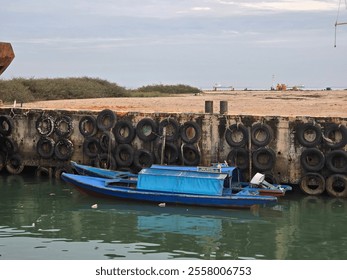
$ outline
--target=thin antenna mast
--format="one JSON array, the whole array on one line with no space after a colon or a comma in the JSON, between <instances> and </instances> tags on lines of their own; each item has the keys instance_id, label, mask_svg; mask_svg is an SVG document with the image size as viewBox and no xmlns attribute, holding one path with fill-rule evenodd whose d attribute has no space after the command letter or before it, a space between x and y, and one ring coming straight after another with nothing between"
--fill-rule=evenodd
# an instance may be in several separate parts
<instances>
[{"instance_id":1,"label":"thin antenna mast","mask_svg":"<svg viewBox=\"0 0 347 280\"><path fill-rule=\"evenodd\" d=\"M337 26L340 25L347 25L347 22L338 22L339 14L340 12L341 0L339 2L337 15L335 25L335 32L334 47L336 47L336 43L337 31ZM347 0L345 0L345 6L347 10Z\"/></svg>"}]
</instances>

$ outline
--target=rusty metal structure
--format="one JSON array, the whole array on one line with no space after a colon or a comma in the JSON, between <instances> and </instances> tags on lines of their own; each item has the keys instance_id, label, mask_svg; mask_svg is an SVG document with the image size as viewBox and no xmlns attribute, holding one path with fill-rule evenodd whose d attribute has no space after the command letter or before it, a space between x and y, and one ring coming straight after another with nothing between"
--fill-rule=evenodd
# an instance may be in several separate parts
<instances>
[{"instance_id":1,"label":"rusty metal structure","mask_svg":"<svg viewBox=\"0 0 347 280\"><path fill-rule=\"evenodd\" d=\"M12 46L10 43L2 42L0 42L0 75L4 72L11 63L13 60L15 56Z\"/></svg>"}]
</instances>

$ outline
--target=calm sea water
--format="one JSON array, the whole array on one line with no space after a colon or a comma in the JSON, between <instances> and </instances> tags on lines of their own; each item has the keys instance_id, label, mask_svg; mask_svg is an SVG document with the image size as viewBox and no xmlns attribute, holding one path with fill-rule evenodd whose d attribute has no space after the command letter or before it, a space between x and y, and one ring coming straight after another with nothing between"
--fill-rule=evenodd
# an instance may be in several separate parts
<instances>
[{"instance_id":1,"label":"calm sea water","mask_svg":"<svg viewBox=\"0 0 347 280\"><path fill-rule=\"evenodd\" d=\"M86 196L63 182L53 179L31 177L27 175L16 176L12 175L0 175L0 260L51 259L55 260L72 259L77 260L100 259L126 259L130 260L151 259L157 260L168 259L285 259L289 260L320 259L347 259L347 201L328 197L308 197L294 192L279 200L275 207L263 207L252 210L223 210L181 206L172 206L160 207L156 205L117 201Z\"/></svg>"}]
</instances>

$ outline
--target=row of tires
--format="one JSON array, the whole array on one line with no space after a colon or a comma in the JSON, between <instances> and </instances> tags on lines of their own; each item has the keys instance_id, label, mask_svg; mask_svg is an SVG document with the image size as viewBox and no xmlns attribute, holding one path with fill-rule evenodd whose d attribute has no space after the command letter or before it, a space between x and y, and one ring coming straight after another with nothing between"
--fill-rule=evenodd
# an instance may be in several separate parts
<instances>
[{"instance_id":1,"label":"row of tires","mask_svg":"<svg viewBox=\"0 0 347 280\"><path fill-rule=\"evenodd\" d=\"M266 147L261 147L251 152L252 167L259 171L267 171L271 170L274 166L276 161L276 155L274 151L270 148ZM227 156L227 161L229 165L238 167L241 170L245 170L249 168L250 160L250 154L248 149L242 148L236 148L232 149Z\"/></svg>"},{"instance_id":2,"label":"row of tires","mask_svg":"<svg viewBox=\"0 0 347 280\"><path fill-rule=\"evenodd\" d=\"M326 155L321 151L317 148L308 148L304 150L301 155L300 158L301 165L305 171L312 172L316 172L321 171L325 167L330 171L334 173L347 173L347 152L343 150L333 150L329 151Z\"/></svg>"},{"instance_id":3,"label":"row of tires","mask_svg":"<svg viewBox=\"0 0 347 280\"><path fill-rule=\"evenodd\" d=\"M14 122L11 116L7 115L1 115L0 118L0 171L5 168L10 174L19 174L23 171L24 167L22 157L18 153L18 145L11 137L14 127Z\"/></svg>"},{"instance_id":4,"label":"row of tires","mask_svg":"<svg viewBox=\"0 0 347 280\"><path fill-rule=\"evenodd\" d=\"M347 143L347 129L345 125L333 123L331 124L325 124L324 129L316 123L302 123L297 125L295 129L296 133L296 138L299 144L300 144L304 147L310 148L320 146L318 145L324 144L327 148L334 149L339 149L344 147Z\"/></svg>"},{"instance_id":5,"label":"row of tires","mask_svg":"<svg viewBox=\"0 0 347 280\"><path fill-rule=\"evenodd\" d=\"M304 173L300 182L300 188L305 194L314 195L319 195L326 191L330 196L339 197L347 197L347 152L343 149L347 143L347 128L341 124L325 124L323 127L316 123L304 123L296 125L296 138L299 144L305 147L300 156L300 163ZM321 175L326 173L326 175Z\"/></svg>"},{"instance_id":6,"label":"row of tires","mask_svg":"<svg viewBox=\"0 0 347 280\"><path fill-rule=\"evenodd\" d=\"M169 142L175 142L180 137L184 143L191 144L197 143L201 137L201 127L194 121L188 121L181 125L173 118L168 118L163 120L158 123L154 120L150 118L143 118L134 126L130 120L124 119L116 120L116 114L111 110L105 109L98 114L96 118L94 116L88 115L82 117L79 122L79 132L85 137L91 137L96 135L98 131L105 132L112 132L115 138L115 141L120 144L130 144L136 136L141 140L145 142L150 142L155 141L158 137L161 138L164 136L164 130L166 130L165 136L165 140Z\"/></svg>"},{"instance_id":7,"label":"row of tires","mask_svg":"<svg viewBox=\"0 0 347 280\"><path fill-rule=\"evenodd\" d=\"M274 132L272 128L268 124L262 123L256 123L251 126L250 131L246 126L241 123L237 123L229 126L226 130L225 135L225 139L229 146L234 148L237 147L244 147L248 145L250 136L252 144L258 147L264 147L271 143L270 142L274 140Z\"/></svg>"},{"instance_id":8,"label":"row of tires","mask_svg":"<svg viewBox=\"0 0 347 280\"><path fill-rule=\"evenodd\" d=\"M320 195L326 191L330 196L337 197L347 197L347 176L343 174L333 174L329 176L325 179L320 173L308 172L301 178L300 184L300 188L305 194L312 195Z\"/></svg>"},{"instance_id":9,"label":"row of tires","mask_svg":"<svg viewBox=\"0 0 347 280\"><path fill-rule=\"evenodd\" d=\"M109 152L100 151L99 139L95 137L89 137L84 141L83 150L84 154L89 157L89 158L94 165L110 169L125 168L132 168L137 171L143 168L150 167L153 163L162 161L166 164L182 164L188 166L192 166L199 165L201 158L199 148L192 144L183 144L179 146L174 143L165 143L165 147L163 147L163 143L159 143L153 152L146 149L136 149L129 144L120 144L114 149Z\"/></svg>"}]
</instances>

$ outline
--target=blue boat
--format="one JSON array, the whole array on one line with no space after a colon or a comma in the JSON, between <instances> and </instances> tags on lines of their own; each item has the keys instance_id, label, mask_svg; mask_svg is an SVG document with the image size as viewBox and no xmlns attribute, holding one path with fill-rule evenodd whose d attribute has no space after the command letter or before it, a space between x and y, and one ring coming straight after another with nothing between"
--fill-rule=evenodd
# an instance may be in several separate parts
<instances>
[{"instance_id":1,"label":"blue boat","mask_svg":"<svg viewBox=\"0 0 347 280\"><path fill-rule=\"evenodd\" d=\"M110 179L123 178L125 179L130 178L136 178L138 174L130 173L132 172L118 171L101 168L85 165L79 164L73 161L70 162L72 168L79 174L82 175L86 175L90 176L106 178Z\"/></svg>"},{"instance_id":2,"label":"blue boat","mask_svg":"<svg viewBox=\"0 0 347 280\"><path fill-rule=\"evenodd\" d=\"M127 199L150 202L174 204L179 204L225 208L249 208L255 205L262 205L275 204L278 198L271 196L261 196L258 191L250 190L246 188L235 193L229 188L224 188L224 181L228 174L220 173L174 170L165 169L145 168L140 171L136 179L132 178L118 178L112 179L82 175L63 173L61 176L63 180L90 194L112 198Z\"/></svg>"},{"instance_id":3,"label":"blue boat","mask_svg":"<svg viewBox=\"0 0 347 280\"><path fill-rule=\"evenodd\" d=\"M286 192L292 190L292 187L288 185L270 184L265 181L265 175L258 173L252 178L251 184L243 181L242 175L239 169L228 165L224 163L218 163L208 167L196 166L173 166L153 164L149 169L154 170L164 170L200 172L201 173L214 173L227 174L224 180L224 188L230 188L235 192L239 191L245 188L248 188L248 190L257 191L262 195L279 196L284 196ZM113 179L119 178L136 180L138 175L130 172L117 171L105 169L84 165L71 161L71 166L78 174Z\"/></svg>"}]
</instances>

